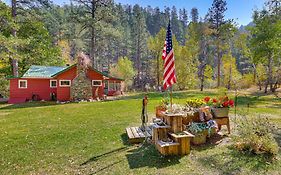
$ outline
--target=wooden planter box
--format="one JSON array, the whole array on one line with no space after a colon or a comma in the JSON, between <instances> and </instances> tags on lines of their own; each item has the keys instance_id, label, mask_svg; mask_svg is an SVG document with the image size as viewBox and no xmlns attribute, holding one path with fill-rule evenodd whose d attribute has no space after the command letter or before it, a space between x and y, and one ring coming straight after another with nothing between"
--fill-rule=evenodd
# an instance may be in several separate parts
<instances>
[{"instance_id":1,"label":"wooden planter box","mask_svg":"<svg viewBox=\"0 0 281 175\"><path fill-rule=\"evenodd\" d=\"M174 133L180 132L183 131L182 118L185 115L183 114L174 114L170 113L172 114L164 114L164 120L163 120L167 125L171 126L170 131Z\"/></svg>"},{"instance_id":2,"label":"wooden planter box","mask_svg":"<svg viewBox=\"0 0 281 175\"><path fill-rule=\"evenodd\" d=\"M153 143L157 143L158 141L159 140L167 138L168 132L168 131L171 127L167 125L163 126L160 126L156 124L155 124L153 125L152 126L152 141Z\"/></svg>"},{"instance_id":3,"label":"wooden planter box","mask_svg":"<svg viewBox=\"0 0 281 175\"><path fill-rule=\"evenodd\" d=\"M195 136L190 133L186 131L183 131L181 135L173 133L170 133L170 134L172 138L175 142L179 143L178 150L178 154L176 155L186 155L190 153L190 143L191 139Z\"/></svg>"},{"instance_id":4,"label":"wooden planter box","mask_svg":"<svg viewBox=\"0 0 281 175\"><path fill-rule=\"evenodd\" d=\"M200 121L199 112L196 112L192 115L188 115L184 117L182 117L182 123L185 125L187 125L191 122L202 122Z\"/></svg>"},{"instance_id":5,"label":"wooden planter box","mask_svg":"<svg viewBox=\"0 0 281 175\"><path fill-rule=\"evenodd\" d=\"M215 118L229 117L228 116L229 112L229 108L225 107L226 108L212 108L212 112L213 112Z\"/></svg>"},{"instance_id":6,"label":"wooden planter box","mask_svg":"<svg viewBox=\"0 0 281 175\"><path fill-rule=\"evenodd\" d=\"M180 144L175 142L171 143L169 143L161 142L160 140L156 142L156 147L159 152L163 155L178 155L178 148Z\"/></svg>"},{"instance_id":7,"label":"wooden planter box","mask_svg":"<svg viewBox=\"0 0 281 175\"><path fill-rule=\"evenodd\" d=\"M200 145L206 143L207 136L208 134L208 130L204 130L203 132L196 134L194 138L191 139L191 143L195 145Z\"/></svg>"}]
</instances>

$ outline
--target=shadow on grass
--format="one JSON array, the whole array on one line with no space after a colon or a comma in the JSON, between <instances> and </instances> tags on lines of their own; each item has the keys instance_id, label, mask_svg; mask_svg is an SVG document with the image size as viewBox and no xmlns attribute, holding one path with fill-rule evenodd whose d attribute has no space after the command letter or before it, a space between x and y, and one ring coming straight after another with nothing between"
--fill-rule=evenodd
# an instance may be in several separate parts
<instances>
[{"instance_id":1,"label":"shadow on grass","mask_svg":"<svg viewBox=\"0 0 281 175\"><path fill-rule=\"evenodd\" d=\"M251 107L256 105L259 104L263 103L264 104L269 104L269 107L278 108L281 106L281 104L277 104L280 103L281 103L281 99L279 98L263 98L263 96L254 96L250 95L252 96L238 96L237 99L237 103L238 105L242 105L246 106L249 105Z\"/></svg>"},{"instance_id":2,"label":"shadow on grass","mask_svg":"<svg viewBox=\"0 0 281 175\"><path fill-rule=\"evenodd\" d=\"M180 156L163 156L155 149L154 145L147 145L149 146L145 146L137 148L131 151L128 151L128 154L126 155L130 169L135 169L145 167L161 168L171 166L180 163Z\"/></svg>"},{"instance_id":3,"label":"shadow on grass","mask_svg":"<svg viewBox=\"0 0 281 175\"><path fill-rule=\"evenodd\" d=\"M120 134L122 135L120 136L123 143L123 145L130 146L128 145L132 145L129 143L129 141L128 137L126 133L122 133L124 134Z\"/></svg>"},{"instance_id":4,"label":"shadow on grass","mask_svg":"<svg viewBox=\"0 0 281 175\"><path fill-rule=\"evenodd\" d=\"M106 157L111 156L120 152L125 151L130 148L127 146L123 146L125 147L121 147L110 151L102 154L98 155L92 157L86 161L80 164L80 166L83 166L93 162L98 161L98 160Z\"/></svg>"},{"instance_id":5,"label":"shadow on grass","mask_svg":"<svg viewBox=\"0 0 281 175\"><path fill-rule=\"evenodd\" d=\"M263 155L255 155L251 153L243 153L238 151L232 147L228 146L229 151L226 152L209 155L199 158L198 161L199 162L205 167L209 168L213 168L215 167L220 173L218 174L240 174L243 169L245 168L249 169L254 172L262 171L266 171L268 169L269 161L271 160L270 157Z\"/></svg>"},{"instance_id":6,"label":"shadow on grass","mask_svg":"<svg viewBox=\"0 0 281 175\"><path fill-rule=\"evenodd\" d=\"M23 108L31 108L40 107L49 106L60 105L55 102L47 101L44 102L29 102L18 104L8 104L2 107L0 107L0 110L14 109Z\"/></svg>"}]
</instances>

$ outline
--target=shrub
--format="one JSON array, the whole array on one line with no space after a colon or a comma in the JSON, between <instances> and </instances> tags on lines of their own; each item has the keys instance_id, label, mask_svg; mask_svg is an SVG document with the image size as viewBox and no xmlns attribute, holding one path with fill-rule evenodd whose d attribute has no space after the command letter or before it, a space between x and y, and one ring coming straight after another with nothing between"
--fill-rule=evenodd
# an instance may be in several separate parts
<instances>
[{"instance_id":1,"label":"shrub","mask_svg":"<svg viewBox=\"0 0 281 175\"><path fill-rule=\"evenodd\" d=\"M6 80L3 74L0 74L0 97L3 96L3 97L7 97L9 93L9 83L7 79Z\"/></svg>"},{"instance_id":2,"label":"shrub","mask_svg":"<svg viewBox=\"0 0 281 175\"><path fill-rule=\"evenodd\" d=\"M237 123L237 133L234 137L234 145L238 150L251 152L257 154L268 154L274 156L276 156L278 152L278 145L272 134L274 127L269 121L267 117L261 116L257 116L259 117L248 117L250 118L242 117Z\"/></svg>"}]
</instances>

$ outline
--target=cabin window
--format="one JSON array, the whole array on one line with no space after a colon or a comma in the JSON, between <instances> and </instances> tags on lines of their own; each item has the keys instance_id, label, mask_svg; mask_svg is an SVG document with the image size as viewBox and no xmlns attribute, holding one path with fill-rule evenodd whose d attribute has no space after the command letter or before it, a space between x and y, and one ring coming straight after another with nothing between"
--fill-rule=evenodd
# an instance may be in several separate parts
<instances>
[{"instance_id":1,"label":"cabin window","mask_svg":"<svg viewBox=\"0 0 281 175\"><path fill-rule=\"evenodd\" d=\"M121 84L120 83L116 83L117 85L117 90L120 91L121 89Z\"/></svg>"},{"instance_id":2,"label":"cabin window","mask_svg":"<svg viewBox=\"0 0 281 175\"><path fill-rule=\"evenodd\" d=\"M92 80L92 86L102 86L102 80Z\"/></svg>"},{"instance_id":3,"label":"cabin window","mask_svg":"<svg viewBox=\"0 0 281 175\"><path fill-rule=\"evenodd\" d=\"M109 82L109 90L114 91L115 90L114 83L115 82Z\"/></svg>"},{"instance_id":4,"label":"cabin window","mask_svg":"<svg viewBox=\"0 0 281 175\"><path fill-rule=\"evenodd\" d=\"M52 88L56 88L57 86L57 80L50 80L50 87Z\"/></svg>"},{"instance_id":5,"label":"cabin window","mask_svg":"<svg viewBox=\"0 0 281 175\"><path fill-rule=\"evenodd\" d=\"M71 85L71 80L60 80L59 83L60 81L59 85L60 83L60 87L70 87Z\"/></svg>"},{"instance_id":6,"label":"cabin window","mask_svg":"<svg viewBox=\"0 0 281 175\"><path fill-rule=\"evenodd\" d=\"M27 80L19 80L18 85L19 88L27 88Z\"/></svg>"}]
</instances>

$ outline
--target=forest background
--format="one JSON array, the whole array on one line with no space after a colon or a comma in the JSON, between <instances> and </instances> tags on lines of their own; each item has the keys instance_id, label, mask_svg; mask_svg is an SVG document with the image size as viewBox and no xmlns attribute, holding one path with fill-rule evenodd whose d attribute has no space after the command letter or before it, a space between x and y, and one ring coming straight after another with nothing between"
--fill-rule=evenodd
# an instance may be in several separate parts
<instances>
[{"instance_id":1,"label":"forest background","mask_svg":"<svg viewBox=\"0 0 281 175\"><path fill-rule=\"evenodd\" d=\"M101 71L106 71L116 76L124 78L128 90L158 90L162 83L163 66L162 51L166 35L166 28L170 19L173 35L173 47L175 54L175 60L177 79L174 89L178 90L211 88L224 87L228 89L242 89L257 86L266 93L270 91L274 93L281 83L281 0L266 0L264 8L253 11L253 21L246 26L240 26L232 19L226 19L227 4L225 0L214 0L207 13L204 18L199 18L199 12L195 6L189 13L185 8L165 7L162 11L160 8L144 7L137 5L124 5L118 4L111 0L74 0L69 4L59 6L48 0L11 0L10 6L0 1L0 93L3 97L8 95L8 82L7 77L13 75L12 63L14 59L18 61L20 77L31 65L62 66L75 63L77 53L82 51L89 55L95 68Z\"/></svg>"}]
</instances>

